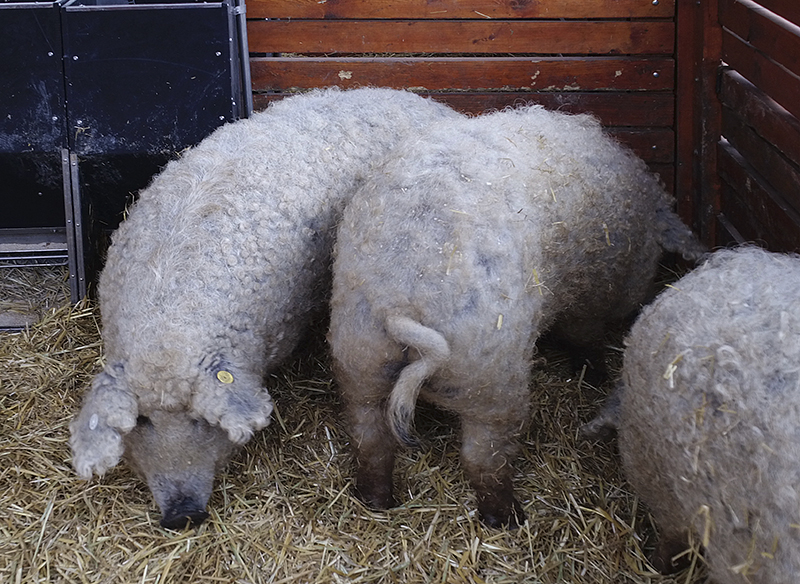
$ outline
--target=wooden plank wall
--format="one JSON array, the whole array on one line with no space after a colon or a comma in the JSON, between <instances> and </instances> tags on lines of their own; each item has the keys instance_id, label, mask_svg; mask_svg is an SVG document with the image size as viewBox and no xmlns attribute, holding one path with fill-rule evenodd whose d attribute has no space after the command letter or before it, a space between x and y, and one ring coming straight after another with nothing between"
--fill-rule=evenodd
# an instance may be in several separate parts
<instances>
[{"instance_id":1,"label":"wooden plank wall","mask_svg":"<svg viewBox=\"0 0 800 584\"><path fill-rule=\"evenodd\" d=\"M250 0L246 3L255 109L263 109L272 100L314 87L386 86L408 88L474 114L528 100L569 112L593 112L616 136L646 160L672 190L675 183L676 137L675 131L676 67L676 0L546 0L394 0L388 3L371 0Z\"/></svg>"},{"instance_id":2,"label":"wooden plank wall","mask_svg":"<svg viewBox=\"0 0 800 584\"><path fill-rule=\"evenodd\" d=\"M800 251L800 25L800 3L796 0L719 0L719 22L722 28L722 59L724 66L718 80L718 94L722 109L721 135L716 152L720 183L718 198L707 201L716 211L716 244L726 244L732 240L757 242L775 251Z\"/></svg>"}]
</instances>

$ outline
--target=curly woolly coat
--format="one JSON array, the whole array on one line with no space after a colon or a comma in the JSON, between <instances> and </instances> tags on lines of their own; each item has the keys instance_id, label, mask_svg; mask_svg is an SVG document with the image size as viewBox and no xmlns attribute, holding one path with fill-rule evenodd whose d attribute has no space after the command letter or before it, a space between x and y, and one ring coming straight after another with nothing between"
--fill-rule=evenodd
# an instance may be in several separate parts
<instances>
[{"instance_id":1,"label":"curly woolly coat","mask_svg":"<svg viewBox=\"0 0 800 584\"><path fill-rule=\"evenodd\" d=\"M404 91L366 88L349 91L326 90L284 99L252 117L221 128L164 169L141 194L130 215L114 235L99 287L107 365L95 379L82 410L71 426L74 465L79 475L86 478L115 466L126 448L123 439L152 412L185 412L189 418L224 430L231 442L241 444L268 423L273 404L261 378L288 356L308 327L311 316L325 305L330 285L330 257L335 227L346 201L381 156L403 136L420 131L436 119L461 116L445 106Z\"/></svg>"},{"instance_id":2,"label":"curly woolly coat","mask_svg":"<svg viewBox=\"0 0 800 584\"><path fill-rule=\"evenodd\" d=\"M663 248L696 257L702 248L671 210L673 201L639 159L607 137L593 117L561 115L538 107L524 107L475 118L445 121L400 144L386 162L359 190L346 209L336 245L330 341L359 467L357 481L360 496L375 507L392 506L391 472L393 457L392 430L406 442L417 396L459 413L462 419L462 459L476 492L482 517L489 524L512 523L522 515L512 494L510 463L517 446L515 436L527 419L529 370L537 337L551 327L581 346L599 341L608 322L627 316L646 296ZM382 405L389 396L388 419Z\"/></svg>"},{"instance_id":3,"label":"curly woolly coat","mask_svg":"<svg viewBox=\"0 0 800 584\"><path fill-rule=\"evenodd\" d=\"M797 581L800 570L800 256L773 254L751 246L733 250L715 252L705 264L686 276L645 308L629 334L624 360L619 417L619 445L627 478L651 510L662 534L654 562L662 569L671 567L670 556L686 547L686 531L691 529L705 546L711 579L720 584L746 583L781 584Z\"/></svg>"}]
</instances>

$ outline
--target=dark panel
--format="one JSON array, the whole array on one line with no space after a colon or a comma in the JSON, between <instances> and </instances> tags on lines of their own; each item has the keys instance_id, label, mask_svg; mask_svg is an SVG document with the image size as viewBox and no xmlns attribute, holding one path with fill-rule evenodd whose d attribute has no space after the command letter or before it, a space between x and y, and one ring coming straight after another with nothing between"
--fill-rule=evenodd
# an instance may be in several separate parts
<instances>
[{"instance_id":1,"label":"dark panel","mask_svg":"<svg viewBox=\"0 0 800 584\"><path fill-rule=\"evenodd\" d=\"M226 120L235 119L237 111L233 103L231 31L228 6L219 4L183 4L170 6L124 5L67 7L64 14L65 63L69 112L69 146L80 155L124 153L169 153L197 143Z\"/></svg>"},{"instance_id":2,"label":"dark panel","mask_svg":"<svg viewBox=\"0 0 800 584\"><path fill-rule=\"evenodd\" d=\"M0 228L64 227L65 223L61 155L60 151L54 152L36 152L0 153Z\"/></svg>"},{"instance_id":3,"label":"dark panel","mask_svg":"<svg viewBox=\"0 0 800 584\"><path fill-rule=\"evenodd\" d=\"M78 159L82 198L89 207L89 219L93 227L105 230L114 230L123 218L124 211L135 199L139 191L148 186L152 179L174 155L136 154L119 154L115 155L94 155Z\"/></svg>"},{"instance_id":4,"label":"dark panel","mask_svg":"<svg viewBox=\"0 0 800 584\"><path fill-rule=\"evenodd\" d=\"M44 2L35 6L31 4L0 4L0 102L0 152L57 152L66 145L64 92L59 5Z\"/></svg>"},{"instance_id":5,"label":"dark panel","mask_svg":"<svg viewBox=\"0 0 800 584\"><path fill-rule=\"evenodd\" d=\"M60 7L58 3L0 3L0 229L16 228L63 227L65 223L61 155L61 149L66 146L66 118L61 41Z\"/></svg>"}]
</instances>

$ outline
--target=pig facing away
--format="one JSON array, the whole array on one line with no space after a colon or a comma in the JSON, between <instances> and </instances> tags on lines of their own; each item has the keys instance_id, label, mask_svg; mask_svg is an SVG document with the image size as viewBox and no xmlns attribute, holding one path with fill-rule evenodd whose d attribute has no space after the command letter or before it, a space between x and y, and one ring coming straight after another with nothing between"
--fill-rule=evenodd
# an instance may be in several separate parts
<instances>
[{"instance_id":1,"label":"pig facing away","mask_svg":"<svg viewBox=\"0 0 800 584\"><path fill-rule=\"evenodd\" d=\"M273 404L263 382L264 374L286 359L308 327L312 316L324 306L330 289L330 256L335 228L345 203L375 163L402 136L419 131L437 119L460 116L447 107L403 91L369 88L348 91L326 90L285 99L249 119L223 126L168 167L145 189L114 237L98 287L107 365L95 379L79 415L71 424L73 463L78 474L85 479L114 467L124 453L143 475L163 513L162 526L175 527L202 522L215 474L235 449L268 423Z\"/></svg>"},{"instance_id":2,"label":"pig facing away","mask_svg":"<svg viewBox=\"0 0 800 584\"><path fill-rule=\"evenodd\" d=\"M512 468L520 433L529 418L529 372L537 338L551 328L577 345L592 346L601 340L606 324L626 316L646 297L663 247L695 258L703 249L671 210L672 201L640 160L605 136L597 122L588 116L567 116L531 106L473 118L444 121L401 143L349 202L337 235L329 342L357 463L356 491L368 505L379 508L393 507L392 471L397 441L411 442L411 425L418 396L461 416L463 466L476 493L479 513L488 526L513 525L525 520L513 493Z\"/></svg>"},{"instance_id":3,"label":"pig facing away","mask_svg":"<svg viewBox=\"0 0 800 584\"><path fill-rule=\"evenodd\" d=\"M660 532L653 564L663 572L678 568L671 558L687 548L688 530L704 545L710 576L718 584L784 584L797 581L800 570L800 256L773 254L752 246L715 252L706 263L674 284L643 310L627 338L617 418L619 446L626 476L653 514Z\"/></svg>"}]
</instances>

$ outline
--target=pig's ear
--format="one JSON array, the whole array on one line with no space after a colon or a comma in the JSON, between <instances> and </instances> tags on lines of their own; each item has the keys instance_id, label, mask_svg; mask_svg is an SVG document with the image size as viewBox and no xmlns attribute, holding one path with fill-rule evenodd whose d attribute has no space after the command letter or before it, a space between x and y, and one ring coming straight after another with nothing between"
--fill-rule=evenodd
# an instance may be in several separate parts
<instances>
[{"instance_id":1,"label":"pig's ear","mask_svg":"<svg viewBox=\"0 0 800 584\"><path fill-rule=\"evenodd\" d=\"M242 445L249 440L254 432L268 426L273 408L273 404L270 394L261 384L261 379L249 373L244 373L223 360L215 359L213 366L207 368L193 398L192 407L195 413L213 425L217 425L226 431L231 442Z\"/></svg>"},{"instance_id":2,"label":"pig's ear","mask_svg":"<svg viewBox=\"0 0 800 584\"><path fill-rule=\"evenodd\" d=\"M84 401L82 409L70 425L71 436L70 441L73 457L73 465L78 475L85 479L91 478L93 472L101 475L118 463L124 451L123 436L134 428L138 413L137 402L131 391L121 379L122 365L107 368L95 377L91 388Z\"/></svg>"}]
</instances>

